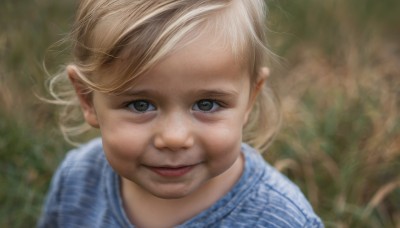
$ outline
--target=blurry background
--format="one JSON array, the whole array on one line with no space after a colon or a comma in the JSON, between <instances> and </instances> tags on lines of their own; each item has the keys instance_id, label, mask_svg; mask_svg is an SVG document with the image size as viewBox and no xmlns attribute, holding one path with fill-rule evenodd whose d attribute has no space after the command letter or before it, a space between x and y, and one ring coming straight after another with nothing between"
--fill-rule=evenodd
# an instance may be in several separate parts
<instances>
[{"instance_id":1,"label":"blurry background","mask_svg":"<svg viewBox=\"0 0 400 228\"><path fill-rule=\"evenodd\" d=\"M266 159L288 176L300 186L328 227L400 227L400 18L400 0L295 0L268 0L269 8L269 42L272 50L281 58L271 66L272 74L269 82L279 94L284 114L283 128L276 141L265 155ZM66 35L72 23L75 1L31 0L1 0L0 5L0 227L31 227L36 223L51 176L66 151L72 147L65 142L57 128L57 115L54 107L39 101L34 94L47 97L44 82L47 77L42 65L44 59L51 74L56 72L68 58L68 46L51 46Z\"/></svg>"}]
</instances>

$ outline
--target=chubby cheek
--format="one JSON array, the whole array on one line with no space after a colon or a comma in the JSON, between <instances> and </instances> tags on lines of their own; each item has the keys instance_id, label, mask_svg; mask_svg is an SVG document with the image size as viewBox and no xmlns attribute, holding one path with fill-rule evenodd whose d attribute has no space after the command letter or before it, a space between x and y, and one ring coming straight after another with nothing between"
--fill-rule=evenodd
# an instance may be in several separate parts
<instances>
[{"instance_id":1,"label":"chubby cheek","mask_svg":"<svg viewBox=\"0 0 400 228\"><path fill-rule=\"evenodd\" d=\"M210 171L212 172L211 175L215 176L220 174L225 171L236 161L239 156L241 152L242 132L242 127L238 124L220 126L205 132L206 133L203 138L204 142L207 159Z\"/></svg>"},{"instance_id":2,"label":"chubby cheek","mask_svg":"<svg viewBox=\"0 0 400 228\"><path fill-rule=\"evenodd\" d=\"M120 124L118 128L107 128L107 130L105 125L101 129L103 144L103 146L107 159L112 167L121 175L125 176L132 172L137 166L136 165L141 158L146 148L143 142L147 141L144 134L138 134L130 128L129 131L127 127L123 127L122 128Z\"/></svg>"}]
</instances>

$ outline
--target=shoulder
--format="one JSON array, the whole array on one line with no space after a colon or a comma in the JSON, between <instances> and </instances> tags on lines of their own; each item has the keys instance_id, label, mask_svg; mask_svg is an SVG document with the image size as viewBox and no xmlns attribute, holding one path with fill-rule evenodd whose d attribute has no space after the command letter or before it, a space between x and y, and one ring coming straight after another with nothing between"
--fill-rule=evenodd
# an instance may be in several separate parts
<instances>
[{"instance_id":1,"label":"shoulder","mask_svg":"<svg viewBox=\"0 0 400 228\"><path fill-rule=\"evenodd\" d=\"M281 227L323 227L321 220L319 218L314 212L311 206L299 188L285 176L279 172L265 161L259 153L250 147L245 146L246 159L251 160L247 163L253 167L248 167L253 170L253 173L260 173L260 177L254 185L245 202L245 207L250 208L255 211L257 220L257 226L266 227L274 226Z\"/></svg>"},{"instance_id":2,"label":"shoulder","mask_svg":"<svg viewBox=\"0 0 400 228\"><path fill-rule=\"evenodd\" d=\"M53 178L55 182L59 182L59 184L67 185L72 186L81 186L83 187L91 183L89 181L96 181L97 185L99 183L95 180L102 175L101 173L104 168L107 164L103 151L101 139L97 138L75 149L68 152L65 158L59 167L56 173Z\"/></svg>"},{"instance_id":3,"label":"shoulder","mask_svg":"<svg viewBox=\"0 0 400 228\"><path fill-rule=\"evenodd\" d=\"M67 227L72 227L83 226L84 222L91 222L99 220L98 215L104 215L108 218L110 213L106 210L107 200L105 189L111 172L102 149L102 144L100 139L96 139L69 152L57 170L53 177L52 182L50 187L39 223L38 227L56 227L61 224ZM85 215L83 220L82 215Z\"/></svg>"},{"instance_id":4,"label":"shoulder","mask_svg":"<svg viewBox=\"0 0 400 228\"><path fill-rule=\"evenodd\" d=\"M275 217L274 223L279 224L278 227L322 227L322 224L319 218L313 210L310 204L298 187L283 175L271 167L267 167L268 174L262 177L249 198L249 202L252 202L253 206L257 207L265 214L260 219L260 224L269 224L272 220L264 220L262 218Z\"/></svg>"},{"instance_id":5,"label":"shoulder","mask_svg":"<svg viewBox=\"0 0 400 228\"><path fill-rule=\"evenodd\" d=\"M93 164L101 163L105 161L103 152L102 143L100 138L96 138L81 146L75 149L68 152L65 158L60 167L62 169L70 169L82 167L93 167Z\"/></svg>"},{"instance_id":6,"label":"shoulder","mask_svg":"<svg viewBox=\"0 0 400 228\"><path fill-rule=\"evenodd\" d=\"M102 173L107 164L102 147L101 139L95 139L77 148L68 152L63 162L62 162L53 178L52 188L58 189L62 195L69 197L76 197L80 193L85 194L94 187L102 184L101 179ZM75 192L75 194L70 194L71 192Z\"/></svg>"}]
</instances>

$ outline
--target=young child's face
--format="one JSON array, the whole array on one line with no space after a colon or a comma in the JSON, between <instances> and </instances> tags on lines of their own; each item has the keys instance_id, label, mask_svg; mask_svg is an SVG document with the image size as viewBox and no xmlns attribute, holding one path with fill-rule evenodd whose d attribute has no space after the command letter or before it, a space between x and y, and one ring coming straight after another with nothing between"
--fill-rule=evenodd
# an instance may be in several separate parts
<instances>
[{"instance_id":1,"label":"young child's face","mask_svg":"<svg viewBox=\"0 0 400 228\"><path fill-rule=\"evenodd\" d=\"M193 192L209 180L223 173L239 159L240 155L242 136L242 130L250 111L254 93L250 88L250 77L247 70L235 60L231 52L222 42L218 41L211 46L208 37L201 37L188 45L173 52L148 72L140 77L129 91L117 96L97 92L93 92L92 103L88 102L89 107L84 107L85 117L89 123L100 128L106 157L113 168L123 178L131 181L150 193L162 198L178 198L183 197Z\"/></svg>"}]
</instances>

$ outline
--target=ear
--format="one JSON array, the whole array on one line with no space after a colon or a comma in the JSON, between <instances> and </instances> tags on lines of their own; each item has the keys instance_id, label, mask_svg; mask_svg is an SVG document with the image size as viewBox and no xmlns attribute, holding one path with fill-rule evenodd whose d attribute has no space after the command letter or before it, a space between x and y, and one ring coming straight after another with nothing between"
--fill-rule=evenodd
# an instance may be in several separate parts
<instances>
[{"instance_id":1,"label":"ear","mask_svg":"<svg viewBox=\"0 0 400 228\"><path fill-rule=\"evenodd\" d=\"M93 97L91 92L88 92L88 86L82 81L78 75L78 69L71 65L67 67L67 73L68 77L72 84L75 90L77 96L79 100L82 111L85 119L87 123L93 127L98 128L99 128L99 124L97 119L97 115L94 107L92 97Z\"/></svg>"},{"instance_id":2,"label":"ear","mask_svg":"<svg viewBox=\"0 0 400 228\"><path fill-rule=\"evenodd\" d=\"M269 77L270 71L268 67L263 67L261 68L260 69L257 78L255 82L255 85L251 85L251 91L248 106L245 115L245 122L243 123L247 123L248 119L255 102L258 95L262 90L265 82L268 77Z\"/></svg>"}]
</instances>

